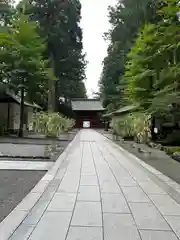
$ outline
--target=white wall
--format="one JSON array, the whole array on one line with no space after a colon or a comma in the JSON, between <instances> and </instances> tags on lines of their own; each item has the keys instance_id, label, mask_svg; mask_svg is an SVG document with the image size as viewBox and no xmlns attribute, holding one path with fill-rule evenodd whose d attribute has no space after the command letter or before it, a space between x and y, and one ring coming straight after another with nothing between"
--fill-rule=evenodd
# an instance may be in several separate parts
<instances>
[{"instance_id":1,"label":"white wall","mask_svg":"<svg viewBox=\"0 0 180 240\"><path fill-rule=\"evenodd\" d=\"M11 103L11 110L13 122L13 128L14 130L18 130L19 129L20 119L20 105L15 103Z\"/></svg>"},{"instance_id":2,"label":"white wall","mask_svg":"<svg viewBox=\"0 0 180 240\"><path fill-rule=\"evenodd\" d=\"M33 108L32 107L28 107L26 108L28 112L28 123L27 123L28 125L28 129L31 130L32 130L31 124L32 126L33 112Z\"/></svg>"},{"instance_id":3,"label":"white wall","mask_svg":"<svg viewBox=\"0 0 180 240\"><path fill-rule=\"evenodd\" d=\"M16 103L10 103L10 117L9 115L10 121L9 128L12 129L17 130L19 129L20 119L20 105ZM8 103L0 103L0 119L8 121ZM24 111L27 111L27 124L24 124L24 129L26 129L26 126L29 127L32 121L33 113L33 108L31 107L26 107L25 105Z\"/></svg>"},{"instance_id":4,"label":"white wall","mask_svg":"<svg viewBox=\"0 0 180 240\"><path fill-rule=\"evenodd\" d=\"M20 121L20 105L15 103L12 103L11 107L13 114L13 128L14 130L18 130L19 129ZM27 118L27 124L24 124L24 130L26 130L26 128L28 125L30 120L28 119L33 118L31 116L31 111L32 111L34 110L30 107L26 107L25 105L24 109L25 113L27 111L29 111L30 113L27 114L28 120Z\"/></svg>"}]
</instances>

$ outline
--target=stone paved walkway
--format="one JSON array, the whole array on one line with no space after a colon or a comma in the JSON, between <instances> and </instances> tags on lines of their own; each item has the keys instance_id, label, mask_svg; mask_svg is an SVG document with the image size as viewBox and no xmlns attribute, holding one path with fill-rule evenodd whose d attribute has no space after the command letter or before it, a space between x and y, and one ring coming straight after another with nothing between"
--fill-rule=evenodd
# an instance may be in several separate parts
<instances>
[{"instance_id":1,"label":"stone paved walkway","mask_svg":"<svg viewBox=\"0 0 180 240\"><path fill-rule=\"evenodd\" d=\"M49 162L43 161L45 162L39 161L9 161L5 161L1 160L0 163L0 170L37 170L48 170L52 167L53 163L54 162Z\"/></svg>"},{"instance_id":2,"label":"stone paved walkway","mask_svg":"<svg viewBox=\"0 0 180 240\"><path fill-rule=\"evenodd\" d=\"M65 162L62 163L62 166L46 191L30 213L11 237L10 240L69 240L164 240L176 240L180 239L180 205L162 188L153 181L139 163L129 157L109 140L105 139L102 135L92 130L83 130L77 136ZM160 175L167 182L172 181L154 170L155 173Z\"/></svg>"}]
</instances>

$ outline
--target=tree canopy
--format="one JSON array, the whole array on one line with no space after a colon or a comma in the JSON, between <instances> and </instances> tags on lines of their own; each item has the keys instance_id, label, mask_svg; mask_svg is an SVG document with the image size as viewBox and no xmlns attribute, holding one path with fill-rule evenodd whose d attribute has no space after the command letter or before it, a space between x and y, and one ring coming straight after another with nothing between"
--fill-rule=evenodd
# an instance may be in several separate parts
<instances>
[{"instance_id":1,"label":"tree canopy","mask_svg":"<svg viewBox=\"0 0 180 240\"><path fill-rule=\"evenodd\" d=\"M86 92L84 83L85 77L85 70L86 64L85 57L83 53L82 38L82 31L80 27L81 13L81 5L79 0L73 1L53 0L55 1L45 0L33 0L27 5L26 9L27 15L28 13L31 19L39 22L39 29L38 29L40 36L46 39L47 47L46 53L51 62L56 78L57 76L56 87L56 98L63 97L67 98L82 97L86 97Z\"/></svg>"},{"instance_id":2,"label":"tree canopy","mask_svg":"<svg viewBox=\"0 0 180 240\"><path fill-rule=\"evenodd\" d=\"M139 107L140 114L139 118L143 119L143 116L147 116L151 121L151 136L156 137L166 137L167 133L179 129L180 117L180 46L179 42L180 36L180 5L179 1L171 0L140 0L136 1L130 0L119 1L114 8L110 7L110 13L109 20L112 26L108 33L104 35L109 42L108 54L104 61L104 65L102 75L100 82L100 92L108 111L114 110L124 105L135 104ZM157 119L160 124L160 135L155 134L154 129ZM134 124L134 120L138 116L133 115L129 116L133 121L130 123ZM176 131L172 138L177 138ZM131 127L128 124L127 128Z\"/></svg>"},{"instance_id":3,"label":"tree canopy","mask_svg":"<svg viewBox=\"0 0 180 240\"><path fill-rule=\"evenodd\" d=\"M179 22L179 18L177 14L179 11L179 6L174 0L166 0L159 8L156 13L159 17L159 21L155 24L148 23L144 25L128 56L128 62L126 66L125 76L127 80L128 84L126 91L126 95L129 100L134 102L135 101L139 102L146 109L150 109L156 112L168 110L168 106L179 102L179 89L180 59L179 55L180 51L179 38L179 33L180 27Z\"/></svg>"},{"instance_id":4,"label":"tree canopy","mask_svg":"<svg viewBox=\"0 0 180 240\"><path fill-rule=\"evenodd\" d=\"M30 1L22 0L15 8L11 0L1 0L0 5L0 81L14 87L14 91L18 94L19 88L23 81L25 88L26 98L39 104L46 110L48 106L49 91L54 90L52 100L58 102L60 96L69 99L76 97L86 97L86 91L84 82L85 78L85 69L86 65L85 56L83 53L82 38L82 31L79 25L81 17L81 5L79 1L54 1L46 0Z\"/></svg>"},{"instance_id":5,"label":"tree canopy","mask_svg":"<svg viewBox=\"0 0 180 240\"><path fill-rule=\"evenodd\" d=\"M156 6L154 1L150 0L139 0L135 1L131 0L122 0L124 1L119 1L115 7L109 7L109 21L111 25L111 29L105 34L105 38L109 43L108 54L103 63L103 68L102 75L100 81L100 89L101 95L104 101L104 105L108 107L109 111L115 109L119 106L123 106L127 102L124 98L124 90L126 83L124 80L124 76L125 68L127 60L127 56L137 36L138 36L139 28L141 28L144 23L149 22L157 22L157 17L155 13Z\"/></svg>"},{"instance_id":6,"label":"tree canopy","mask_svg":"<svg viewBox=\"0 0 180 240\"><path fill-rule=\"evenodd\" d=\"M28 17L22 14L15 14L13 18L8 26L8 30L0 32L0 78L2 82L14 87L14 91L18 93L20 89L20 85L23 83L26 89L26 98L31 101L35 101L38 103L43 105L46 101L45 91L47 91L47 81L49 72L48 65L48 60L44 58L43 54L45 50L45 44L43 39L38 35L36 29L38 24L34 22L29 23Z\"/></svg>"}]
</instances>

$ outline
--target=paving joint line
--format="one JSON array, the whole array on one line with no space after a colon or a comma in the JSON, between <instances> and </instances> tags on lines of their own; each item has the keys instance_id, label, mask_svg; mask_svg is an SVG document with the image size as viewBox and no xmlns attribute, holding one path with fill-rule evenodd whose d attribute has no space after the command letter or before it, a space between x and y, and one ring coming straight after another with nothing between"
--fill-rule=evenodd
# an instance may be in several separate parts
<instances>
[{"instance_id":1,"label":"paving joint line","mask_svg":"<svg viewBox=\"0 0 180 240\"><path fill-rule=\"evenodd\" d=\"M75 208L76 206L79 193L80 184L81 180L81 177L82 163L84 155L84 151L83 153L84 147L84 142L82 142L81 157L80 171L79 178L79 185L76 193L76 197L74 206L72 211L70 212L72 212L72 216L71 216L69 224L66 235L65 236L65 240L67 240L68 235L70 230L73 217L75 210ZM81 141L79 140L80 141L80 145L81 145Z\"/></svg>"},{"instance_id":2,"label":"paving joint line","mask_svg":"<svg viewBox=\"0 0 180 240\"><path fill-rule=\"evenodd\" d=\"M50 212L48 211L47 210L49 206L52 201L52 200L57 192L58 189L64 177L67 170L68 166L72 160L72 158L68 163L67 167L66 168L65 172L64 172L59 184L56 186L56 190L54 192L53 197L52 195L51 199L44 210L40 218L39 217L39 221L36 223L35 227L27 239L28 240L30 238L37 227L39 223L43 217L45 213L46 212ZM65 158L63 162L68 159L69 154L67 154L67 158L66 159ZM58 169L56 173L58 173L59 169ZM53 177L55 178L57 174ZM27 215L26 219L28 217Z\"/></svg>"},{"instance_id":3,"label":"paving joint line","mask_svg":"<svg viewBox=\"0 0 180 240\"><path fill-rule=\"evenodd\" d=\"M61 160L60 165L56 171L54 175L53 179L50 180L49 183L42 194L41 195L38 200L34 205L28 212L26 216L24 217L20 223L15 229L12 233L8 238L9 240L13 235L21 226L25 220L29 215L32 211L34 207L38 204L41 198L45 193L48 188L53 180L55 180L55 178L57 175L60 169L62 164L66 161L69 155L70 154L73 147L73 140L76 142L76 138L74 138L69 144L71 144L68 150L68 145L66 149L67 151L68 152L64 154L66 154L62 161ZM65 172L64 172L60 182L57 186L55 191L52 197L47 206L43 212L39 220L35 225L35 226L30 234L27 239L28 240L32 235L38 224L44 215L44 214L52 200L65 174L66 170L67 172L67 167L65 171ZM48 170L46 174L48 174L48 173L51 169ZM45 181L41 179L39 182L43 181ZM57 163L55 162L52 167ZM67 166L69 165L70 161L69 161ZM60 154L58 158L62 155ZM76 137L78 135L74 136ZM57 160L58 162L58 159Z\"/></svg>"},{"instance_id":4,"label":"paving joint line","mask_svg":"<svg viewBox=\"0 0 180 240\"><path fill-rule=\"evenodd\" d=\"M115 143L111 140L108 138L107 138L109 142L111 142L114 146L117 150L120 150L125 157L129 157L130 158L130 162L136 167L138 166L140 169L146 172L147 172L148 176L152 181L166 192L172 198L179 204L180 204L180 193L174 188L169 185L168 186L168 182L166 182L159 178L158 175L157 173L157 175L150 170L145 166L140 163L139 161L143 162L144 163L139 157L137 157L133 154L127 151L127 150L120 146L116 143ZM134 160L136 161L131 161L132 158L136 159ZM166 176L165 174L161 173L162 174L158 174ZM174 182L178 184L179 185L176 181L172 180ZM146 163L145 164L147 165L151 167L151 166ZM175 193L171 193L172 190ZM156 170L153 166L152 168ZM138 158L138 162L137 160ZM168 190L169 189L171 190Z\"/></svg>"},{"instance_id":5,"label":"paving joint line","mask_svg":"<svg viewBox=\"0 0 180 240\"><path fill-rule=\"evenodd\" d=\"M45 213L46 212L50 212L48 211L47 210L47 209L52 201L52 200L57 192L58 187L59 189L59 185L60 185L65 174L65 172L61 180L61 182L57 185L56 189L53 194L53 195L50 200L43 212L37 223L36 222L35 226L33 230L27 239L28 240L30 238L37 227L39 223L43 217ZM26 219L28 217L27 215Z\"/></svg>"},{"instance_id":6,"label":"paving joint line","mask_svg":"<svg viewBox=\"0 0 180 240\"><path fill-rule=\"evenodd\" d=\"M102 196L101 191L99 178L96 166L94 155L92 148L92 143L90 143L90 145L91 153L94 165L94 166L96 173L98 183L100 198L101 209L102 221L102 240L106 239L105 238L104 223L104 216L102 202ZM96 141L95 143L97 144Z\"/></svg>"},{"instance_id":7,"label":"paving joint line","mask_svg":"<svg viewBox=\"0 0 180 240\"><path fill-rule=\"evenodd\" d=\"M136 222L133 214L130 207L126 197L125 196L124 192L123 192L121 187L118 181L117 180L117 179L113 171L112 170L112 169L109 165L109 164L106 159L101 150L99 146L99 144L97 144L97 148L98 147L101 154L104 160L108 166L115 179L117 184L118 184L119 187L122 192L122 196L123 195L125 200L130 212L130 216L131 215L133 219L138 233L140 240L144 240L142 238Z\"/></svg>"},{"instance_id":8,"label":"paving joint line","mask_svg":"<svg viewBox=\"0 0 180 240\"><path fill-rule=\"evenodd\" d=\"M102 201L90 200L77 200L77 202L81 202L92 203L90 202L96 203L100 203Z\"/></svg>"},{"instance_id":9,"label":"paving joint line","mask_svg":"<svg viewBox=\"0 0 180 240\"><path fill-rule=\"evenodd\" d=\"M130 174L133 179L137 182L137 186L141 188L141 189L144 193L149 199L150 201L162 217L170 228L171 230L171 232L173 232L177 238L178 240L179 238L172 228L168 222L165 218L164 215L160 211L149 197L148 195L139 184L138 182L133 176L130 172L127 171L129 170L126 170L126 168L118 161L114 155L114 154L109 151L109 154L115 159L113 160L116 160L120 165L125 170ZM132 214L134 221L135 221L133 214ZM118 182L118 184L120 187L121 189L121 186L119 184ZM126 199L125 195L124 194L123 192L123 194L125 198ZM158 195L163 195L161 194L155 194ZM139 233L139 229L137 228L138 230ZM151 181L153 181L152 178ZM143 240L142 237L141 239ZM109 150L109 148L107 149ZM137 224L135 225L137 226ZM155 229L154 231L156 231ZM117 182L117 179L116 180ZM129 207L129 204L128 205ZM130 210L131 212L131 209Z\"/></svg>"},{"instance_id":10,"label":"paving joint line","mask_svg":"<svg viewBox=\"0 0 180 240\"><path fill-rule=\"evenodd\" d=\"M97 229L101 228L102 230L102 226L98 226L84 225L71 225L71 227L76 228L74 227L83 228L99 228Z\"/></svg>"},{"instance_id":11,"label":"paving joint line","mask_svg":"<svg viewBox=\"0 0 180 240\"><path fill-rule=\"evenodd\" d=\"M147 229L143 228L145 229L139 228L140 231L148 231L161 232L168 232L172 233L174 231L170 230L161 230L153 229L149 228L151 229Z\"/></svg>"}]
</instances>

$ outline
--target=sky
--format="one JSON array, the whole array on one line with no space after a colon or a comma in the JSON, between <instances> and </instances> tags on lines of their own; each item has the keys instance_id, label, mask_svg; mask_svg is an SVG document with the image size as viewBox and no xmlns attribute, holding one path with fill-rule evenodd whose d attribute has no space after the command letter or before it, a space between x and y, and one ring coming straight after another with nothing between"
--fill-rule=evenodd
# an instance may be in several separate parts
<instances>
[{"instance_id":1,"label":"sky","mask_svg":"<svg viewBox=\"0 0 180 240\"><path fill-rule=\"evenodd\" d=\"M87 78L85 82L88 96L91 97L93 92L98 92L98 83L102 70L102 62L104 58L107 54L108 43L104 41L103 36L102 38L104 32L107 32L110 26L108 19L108 6L111 5L111 6L116 4L117 0L80 0L82 5L82 9L81 16L82 14L81 26L83 30L83 42L84 52L87 54L86 59L88 63L86 71L86 78ZM17 4L20 0L15 0Z\"/></svg>"},{"instance_id":2,"label":"sky","mask_svg":"<svg viewBox=\"0 0 180 240\"><path fill-rule=\"evenodd\" d=\"M108 20L108 9L107 11L109 5L115 5L118 0L81 0L82 8L82 15L81 26L83 30L83 42L84 52L87 54L86 59L88 63L86 71L86 85L88 96L91 97L93 91L96 92L98 91L98 83L102 70L102 62L104 58L107 54L107 49L108 43L105 42L102 36L104 32L107 32L110 27Z\"/></svg>"}]
</instances>

